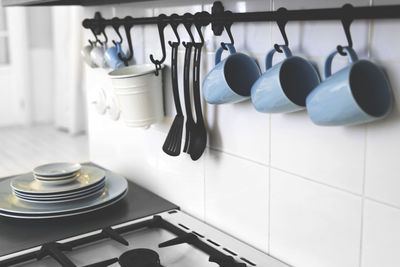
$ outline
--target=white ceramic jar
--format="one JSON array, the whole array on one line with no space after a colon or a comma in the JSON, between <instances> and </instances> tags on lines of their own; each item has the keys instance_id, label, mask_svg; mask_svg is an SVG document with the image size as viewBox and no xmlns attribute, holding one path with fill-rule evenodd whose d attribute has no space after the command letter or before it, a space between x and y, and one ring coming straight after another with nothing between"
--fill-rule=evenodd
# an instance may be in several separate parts
<instances>
[{"instance_id":1,"label":"white ceramic jar","mask_svg":"<svg viewBox=\"0 0 400 267\"><path fill-rule=\"evenodd\" d=\"M113 88L119 104L121 111L122 118L128 127L147 127L154 123L162 120L163 116L163 104L162 81L162 71L160 71L158 76L155 75L155 68L153 64L146 64L142 65L136 65L123 68L112 71L108 75L111 79Z\"/></svg>"}]
</instances>

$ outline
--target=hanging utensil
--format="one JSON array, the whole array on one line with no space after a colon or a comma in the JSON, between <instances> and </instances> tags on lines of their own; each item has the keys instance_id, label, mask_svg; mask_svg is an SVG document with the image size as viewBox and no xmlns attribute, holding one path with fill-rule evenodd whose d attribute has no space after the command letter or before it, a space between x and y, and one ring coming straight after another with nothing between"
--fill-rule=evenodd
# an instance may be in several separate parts
<instances>
[{"instance_id":1,"label":"hanging utensil","mask_svg":"<svg viewBox=\"0 0 400 267\"><path fill-rule=\"evenodd\" d=\"M172 49L171 62L171 75L172 85L175 107L177 113L169 131L166 139L163 146L163 151L167 154L171 156L176 156L180 155L182 136L184 122L184 118L180 101L179 92L178 82L177 67L177 59L178 49L180 42L180 38L177 29L179 23L171 22L170 24L177 38L177 42L168 42ZM177 13L170 16L173 17L178 17Z\"/></svg>"},{"instance_id":2,"label":"hanging utensil","mask_svg":"<svg viewBox=\"0 0 400 267\"><path fill-rule=\"evenodd\" d=\"M185 20L187 21L183 23L190 37L191 42L183 42L185 49L184 73L184 95L186 114L186 123L185 142L183 151L189 154L189 148L194 129L195 125L195 122L193 118L191 99L190 90L190 66L191 56L193 45L195 41L193 35L191 31L192 22L189 22L189 20ZM189 18L193 16L189 13L185 13L183 17Z\"/></svg>"},{"instance_id":3,"label":"hanging utensil","mask_svg":"<svg viewBox=\"0 0 400 267\"><path fill-rule=\"evenodd\" d=\"M193 76L193 93L194 105L196 117L196 121L194 129L191 137L189 149L189 153L192 160L198 160L201 156L206 148L207 140L207 131L205 125L202 111L200 89L200 74L201 52L204 44L204 40L203 36L201 32L201 27L205 25L202 25L199 21L195 21L195 26L199 35L201 42L193 44L195 49L194 53ZM196 13L196 18L197 18L205 13ZM233 38L231 38L231 39L233 43Z\"/></svg>"}]
</instances>

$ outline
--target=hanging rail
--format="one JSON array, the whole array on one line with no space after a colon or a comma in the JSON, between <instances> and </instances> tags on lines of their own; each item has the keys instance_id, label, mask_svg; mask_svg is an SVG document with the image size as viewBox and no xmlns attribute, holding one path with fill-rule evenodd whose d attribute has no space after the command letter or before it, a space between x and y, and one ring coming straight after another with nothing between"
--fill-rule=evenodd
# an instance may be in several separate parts
<instances>
[{"instance_id":1,"label":"hanging rail","mask_svg":"<svg viewBox=\"0 0 400 267\"><path fill-rule=\"evenodd\" d=\"M352 47L352 41L350 31L351 22L357 19L381 19L400 18L400 5L354 7L350 4L346 4L340 8L309 9L299 10L289 10L282 8L275 11L235 13L225 10L220 0L213 3L211 14L205 11L194 14L187 13L183 15L173 14L169 16L162 14L156 17L150 17L134 18L130 16L123 18L104 19L98 11L93 19L85 19L82 23L83 27L92 31L98 41L97 35L102 34L106 36L104 30L108 26L112 26L119 35L118 28L124 25L130 49L130 57L124 58L119 54L120 59L124 60L125 66L131 58L133 54L131 42L130 30L134 25L154 24L158 25L162 50L163 54L161 59L155 59L150 54L150 58L156 67L156 75L165 59L164 29L168 24L175 25L184 24L186 28L195 25L198 27L206 26L211 23L214 34L220 36L225 28L233 44L233 38L230 32L230 26L235 22L259 22L276 21L284 39L286 45L288 45L288 39L285 32L285 25L290 21L341 20L344 29L349 47ZM338 44L337 49L341 55L346 55L342 46ZM275 44L275 49L280 53L279 45ZM225 43L220 43L223 47Z\"/></svg>"},{"instance_id":2,"label":"hanging rail","mask_svg":"<svg viewBox=\"0 0 400 267\"><path fill-rule=\"evenodd\" d=\"M207 12L196 18L193 16L173 16L155 17L127 18L105 19L85 19L82 24L84 28L90 28L110 26L116 24L121 26L127 23L131 25L157 24L161 22L170 24L172 22L179 23L199 21L206 24L213 23L223 23L227 21L234 22L259 22L276 21L280 20L282 15L276 11L255 12L235 13L230 13L228 14L223 10L217 10L211 14ZM286 10L284 17L288 21L302 21L325 20L340 20L349 13L343 8L326 8L323 9ZM386 5L388 6L354 7L351 12L351 17L354 19L379 19L400 18L400 5ZM218 2L215 2L214 5L215 7Z\"/></svg>"}]
</instances>

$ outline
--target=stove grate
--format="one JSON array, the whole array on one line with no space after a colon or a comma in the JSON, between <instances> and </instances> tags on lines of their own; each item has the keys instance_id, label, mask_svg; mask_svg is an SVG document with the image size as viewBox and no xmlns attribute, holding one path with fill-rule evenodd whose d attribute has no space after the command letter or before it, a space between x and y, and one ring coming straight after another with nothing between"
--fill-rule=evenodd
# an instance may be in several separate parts
<instances>
[{"instance_id":1,"label":"stove grate","mask_svg":"<svg viewBox=\"0 0 400 267\"><path fill-rule=\"evenodd\" d=\"M70 241L62 242L54 242L43 244L39 251L30 252L7 259L0 262L0 267L6 267L32 260L39 260L47 256L53 257L62 267L77 267L62 251L69 251L76 247L109 238L127 246L129 245L128 241L124 239L121 235L122 234L145 228L160 228L168 231L178 236L171 240L159 244L159 247L165 247L185 243L192 245L210 256L208 261L216 263L221 267L246 267L246 264L237 262L232 256L228 256L212 246L205 240L200 239L197 233L193 232L189 233L177 226L165 220L159 215L155 215L150 219L141 221L117 228L107 227L96 233L77 238ZM104 261L87 265L83 267L105 267L118 262L117 257Z\"/></svg>"}]
</instances>

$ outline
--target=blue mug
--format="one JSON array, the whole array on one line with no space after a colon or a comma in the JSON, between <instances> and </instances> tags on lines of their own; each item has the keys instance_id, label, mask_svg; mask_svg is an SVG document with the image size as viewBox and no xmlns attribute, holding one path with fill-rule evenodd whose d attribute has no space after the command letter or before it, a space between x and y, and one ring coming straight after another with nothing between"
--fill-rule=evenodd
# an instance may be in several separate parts
<instances>
[{"instance_id":1,"label":"blue mug","mask_svg":"<svg viewBox=\"0 0 400 267\"><path fill-rule=\"evenodd\" d=\"M223 47L218 48L215 55L215 67L208 73L203 82L203 95L208 103L213 104L233 103L242 101L248 99L250 96L250 91L253 84L259 77L261 75L259 67L253 59L246 55L241 53L236 53L234 46L230 44L226 44L228 51L230 55L228 57L221 61L221 55L224 50Z\"/></svg>"},{"instance_id":2,"label":"blue mug","mask_svg":"<svg viewBox=\"0 0 400 267\"><path fill-rule=\"evenodd\" d=\"M354 50L348 46L343 49L349 57L350 65L331 75L331 67L334 56L338 53L336 50L329 55L325 62L324 70L325 74L325 81L315 88L306 99L307 110L311 119L315 124L327 126L360 124L373 121L384 117L390 112L392 105L392 92L389 81L383 71L378 66L371 62L366 60L359 60Z\"/></svg>"},{"instance_id":3,"label":"blue mug","mask_svg":"<svg viewBox=\"0 0 400 267\"><path fill-rule=\"evenodd\" d=\"M287 46L281 45L280 47L283 51L286 58L282 61L272 66L273 55L277 52L274 48L269 51L266 57L265 68L265 72L257 81L253 86L251 90L251 94L252 102L257 111L261 112L270 113L292 112L304 109L307 95L321 82L319 76L313 65L303 58L292 55L291 51Z\"/></svg>"},{"instance_id":4,"label":"blue mug","mask_svg":"<svg viewBox=\"0 0 400 267\"><path fill-rule=\"evenodd\" d=\"M119 42L115 42L115 45L106 50L104 56L109 67L115 70L120 68L125 67L125 65L123 61L118 57L119 52L120 53L122 57L126 57L125 53L122 50L121 43Z\"/></svg>"}]
</instances>

